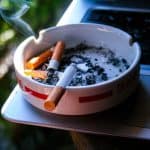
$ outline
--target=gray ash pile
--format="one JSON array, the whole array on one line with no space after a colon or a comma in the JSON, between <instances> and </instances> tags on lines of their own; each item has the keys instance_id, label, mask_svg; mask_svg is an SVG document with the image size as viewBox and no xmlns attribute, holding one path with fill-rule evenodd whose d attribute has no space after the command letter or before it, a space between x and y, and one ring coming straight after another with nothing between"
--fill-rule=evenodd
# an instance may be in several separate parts
<instances>
[{"instance_id":1,"label":"gray ash pile","mask_svg":"<svg viewBox=\"0 0 150 150\"><path fill-rule=\"evenodd\" d=\"M95 84L106 81L120 75L123 72L128 69L130 65L129 64L126 59L120 56L116 56L116 54L111 50L107 48L101 47L103 46L97 47L89 46L85 43L81 43L76 46L71 48L65 49L63 56L58 69L57 71L53 72L48 71L48 77L46 80L36 79L36 80L45 84L56 85L60 77L58 72L64 72L64 71L70 64L75 63L77 67L77 71L72 80L69 86L85 86ZM39 69L44 70L46 70L49 62L45 62Z\"/></svg>"}]
</instances>

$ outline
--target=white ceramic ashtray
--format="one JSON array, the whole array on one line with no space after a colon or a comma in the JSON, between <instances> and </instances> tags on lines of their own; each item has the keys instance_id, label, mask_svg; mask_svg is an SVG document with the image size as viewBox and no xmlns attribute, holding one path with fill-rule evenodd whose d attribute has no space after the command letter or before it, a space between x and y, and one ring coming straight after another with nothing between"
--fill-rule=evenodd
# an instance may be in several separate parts
<instances>
[{"instance_id":1,"label":"white ceramic ashtray","mask_svg":"<svg viewBox=\"0 0 150 150\"><path fill-rule=\"evenodd\" d=\"M25 99L34 106L46 112L64 115L84 115L102 111L112 107L124 100L136 89L139 75L139 64L141 53L138 43L132 41L132 37L124 31L107 25L91 24L74 24L70 25L67 25L49 28L41 31L37 39L32 36L28 38L19 45L15 52L14 59L14 63L17 79ZM32 66L32 62L36 61L36 66ZM39 77L33 77L38 72Z\"/></svg>"}]
</instances>

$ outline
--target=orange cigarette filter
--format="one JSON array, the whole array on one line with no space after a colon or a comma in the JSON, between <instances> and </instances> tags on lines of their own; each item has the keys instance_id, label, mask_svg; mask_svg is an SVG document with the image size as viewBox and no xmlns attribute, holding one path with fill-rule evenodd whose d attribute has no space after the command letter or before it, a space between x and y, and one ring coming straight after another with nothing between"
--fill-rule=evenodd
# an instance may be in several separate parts
<instances>
[{"instance_id":1,"label":"orange cigarette filter","mask_svg":"<svg viewBox=\"0 0 150 150\"><path fill-rule=\"evenodd\" d=\"M54 46L54 51L52 56L50 60L47 68L48 70L51 69L57 70L58 69L61 58L64 51L65 45L63 41L58 41L56 44L55 48Z\"/></svg>"},{"instance_id":2,"label":"orange cigarette filter","mask_svg":"<svg viewBox=\"0 0 150 150\"><path fill-rule=\"evenodd\" d=\"M46 79L47 77L47 71L37 70L30 70L32 69L28 70L30 69L25 69L24 73L28 76L30 76L34 78Z\"/></svg>"},{"instance_id":3,"label":"orange cigarette filter","mask_svg":"<svg viewBox=\"0 0 150 150\"><path fill-rule=\"evenodd\" d=\"M51 51L53 50L49 49L45 51L38 56L32 58L28 61L27 62L25 65L25 68L28 69L34 69L38 67L42 64L47 61L49 57L51 57L53 52Z\"/></svg>"},{"instance_id":4,"label":"orange cigarette filter","mask_svg":"<svg viewBox=\"0 0 150 150\"><path fill-rule=\"evenodd\" d=\"M58 60L56 61L60 62L63 52L64 52L65 44L63 41L58 41L56 44L55 49L54 47L54 52L51 59Z\"/></svg>"},{"instance_id":5,"label":"orange cigarette filter","mask_svg":"<svg viewBox=\"0 0 150 150\"><path fill-rule=\"evenodd\" d=\"M52 91L51 91L50 95L49 95L44 103L44 107L47 111L51 111L54 110L57 104L64 93L65 92L65 88L57 86L56 85Z\"/></svg>"}]
</instances>

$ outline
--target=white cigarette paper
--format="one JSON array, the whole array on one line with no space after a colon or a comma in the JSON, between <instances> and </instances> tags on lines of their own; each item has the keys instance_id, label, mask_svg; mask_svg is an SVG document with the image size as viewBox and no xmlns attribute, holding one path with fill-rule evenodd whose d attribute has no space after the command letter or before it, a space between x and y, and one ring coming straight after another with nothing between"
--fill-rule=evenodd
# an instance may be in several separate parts
<instances>
[{"instance_id":1,"label":"white cigarette paper","mask_svg":"<svg viewBox=\"0 0 150 150\"><path fill-rule=\"evenodd\" d=\"M57 86L65 87L68 86L71 81L73 77L76 72L77 69L75 64L72 64L66 68L62 76L56 85Z\"/></svg>"},{"instance_id":2,"label":"white cigarette paper","mask_svg":"<svg viewBox=\"0 0 150 150\"><path fill-rule=\"evenodd\" d=\"M52 61L51 59L48 65L47 69L52 69L57 70L59 66L59 62L56 60L52 59Z\"/></svg>"}]
</instances>

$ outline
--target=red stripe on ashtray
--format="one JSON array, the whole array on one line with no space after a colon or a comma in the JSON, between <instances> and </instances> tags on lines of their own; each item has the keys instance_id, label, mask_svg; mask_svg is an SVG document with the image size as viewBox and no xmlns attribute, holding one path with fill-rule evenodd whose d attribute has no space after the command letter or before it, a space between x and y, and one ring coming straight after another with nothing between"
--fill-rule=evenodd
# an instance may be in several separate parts
<instances>
[{"instance_id":1,"label":"red stripe on ashtray","mask_svg":"<svg viewBox=\"0 0 150 150\"><path fill-rule=\"evenodd\" d=\"M79 97L79 101L80 103L84 103L89 102L103 100L101 99L107 98L112 96L112 91L109 91L96 95L83 97Z\"/></svg>"},{"instance_id":2,"label":"red stripe on ashtray","mask_svg":"<svg viewBox=\"0 0 150 150\"><path fill-rule=\"evenodd\" d=\"M46 99L48 95L43 94L35 91L25 86L25 91L30 93L32 95L41 99L45 99L44 100Z\"/></svg>"}]
</instances>

